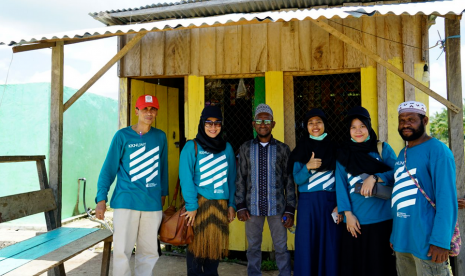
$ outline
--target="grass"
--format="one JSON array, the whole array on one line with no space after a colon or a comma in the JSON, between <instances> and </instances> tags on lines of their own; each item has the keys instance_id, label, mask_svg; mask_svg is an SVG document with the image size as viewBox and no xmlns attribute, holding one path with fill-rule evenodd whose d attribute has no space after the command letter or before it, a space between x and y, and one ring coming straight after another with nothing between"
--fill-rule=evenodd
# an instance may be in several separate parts
<instances>
[{"instance_id":1,"label":"grass","mask_svg":"<svg viewBox=\"0 0 465 276\"><path fill-rule=\"evenodd\" d=\"M275 261L269 259L262 261L261 266L261 270L263 271L267 271L278 270L278 268Z\"/></svg>"}]
</instances>

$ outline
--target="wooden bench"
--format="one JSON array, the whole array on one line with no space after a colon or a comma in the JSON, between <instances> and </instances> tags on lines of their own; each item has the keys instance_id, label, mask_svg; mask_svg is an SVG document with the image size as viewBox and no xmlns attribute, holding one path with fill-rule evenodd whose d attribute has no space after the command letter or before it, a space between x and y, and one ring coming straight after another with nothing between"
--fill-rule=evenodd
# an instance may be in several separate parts
<instances>
[{"instance_id":1,"label":"wooden bench","mask_svg":"<svg viewBox=\"0 0 465 276\"><path fill-rule=\"evenodd\" d=\"M112 235L110 230L94 228L77 228L57 227L54 212L57 208L53 190L49 187L45 167L45 156L0 156L0 163L11 162L36 161L41 190L8 196L0 197L0 223L43 212L45 214L48 232L12 245L0 250L0 275L39 275L50 270L49 274L60 275L65 275L63 263L67 260L100 242L104 241L104 248L102 260L101 275L109 275Z\"/></svg>"}]
</instances>

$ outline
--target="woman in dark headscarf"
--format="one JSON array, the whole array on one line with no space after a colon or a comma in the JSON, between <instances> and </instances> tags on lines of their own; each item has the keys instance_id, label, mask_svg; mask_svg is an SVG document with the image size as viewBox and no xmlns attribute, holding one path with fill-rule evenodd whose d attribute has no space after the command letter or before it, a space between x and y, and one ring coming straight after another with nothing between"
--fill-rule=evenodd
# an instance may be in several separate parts
<instances>
[{"instance_id":1,"label":"woman in dark headscarf","mask_svg":"<svg viewBox=\"0 0 465 276\"><path fill-rule=\"evenodd\" d=\"M295 183L298 185L299 195L295 244L294 267L294 275L337 275L338 267L338 243L340 234L337 225L342 218L337 212L334 174L336 159L336 146L324 130L327 123L326 117L323 111L315 108L306 113L304 121L307 125L308 134L300 141L290 155L288 167L289 173L293 173Z\"/></svg>"},{"instance_id":2,"label":"woman in dark headscarf","mask_svg":"<svg viewBox=\"0 0 465 276\"><path fill-rule=\"evenodd\" d=\"M179 168L179 175L182 194L186 203L186 211L183 215L188 220L188 224L194 226L194 240L189 246L187 252L187 263L188 275L218 275L219 260L227 255L228 251L229 229L228 224L235 219L235 205L234 201L236 166L234 153L230 144L224 141L222 137L222 113L220 108L215 106L207 106L202 112L198 129L198 133L194 141L188 141L181 152Z\"/></svg>"},{"instance_id":3,"label":"woman in dark headscarf","mask_svg":"<svg viewBox=\"0 0 465 276\"><path fill-rule=\"evenodd\" d=\"M378 183L392 187L394 183L394 173L393 169L397 158L392 148L385 142L378 142L376 134L372 129L370 115L365 108L358 106L349 110L346 120L347 132L344 143L338 153L336 168L336 186L337 200L339 212L345 214L344 220L347 231L343 231L341 239L340 264L340 275L370 276L375 275L396 275L395 258L389 245L389 241L392 228L391 201L372 196L373 187ZM363 184L361 188L356 188L356 184Z\"/></svg>"}]
</instances>

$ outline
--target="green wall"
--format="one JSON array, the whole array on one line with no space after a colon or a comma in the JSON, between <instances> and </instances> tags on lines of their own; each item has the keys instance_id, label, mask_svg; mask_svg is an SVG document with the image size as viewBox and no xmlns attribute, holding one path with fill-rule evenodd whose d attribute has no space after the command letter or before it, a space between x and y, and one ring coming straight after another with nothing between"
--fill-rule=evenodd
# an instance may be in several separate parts
<instances>
[{"instance_id":1,"label":"green wall","mask_svg":"<svg viewBox=\"0 0 465 276\"><path fill-rule=\"evenodd\" d=\"M86 202L88 207L95 208L94 200L98 176L112 138L118 127L118 120L117 101L112 99L89 93L86 93L64 113L63 132L63 167L62 220L73 216L78 194L78 179L84 176L87 180ZM6 88L0 85L0 155L46 155L46 162L48 166L50 107L50 83L35 83L29 84L8 85ZM25 162L23 163L0 164L0 196L8 195L36 190L39 190L39 186L36 167L34 162ZM10 225L20 225L24 227L42 227L46 224L42 213L26 218L9 222ZM70 98L77 90L64 87L64 101ZM82 186L79 193L79 212L83 214L84 210L82 204Z\"/></svg>"}]
</instances>

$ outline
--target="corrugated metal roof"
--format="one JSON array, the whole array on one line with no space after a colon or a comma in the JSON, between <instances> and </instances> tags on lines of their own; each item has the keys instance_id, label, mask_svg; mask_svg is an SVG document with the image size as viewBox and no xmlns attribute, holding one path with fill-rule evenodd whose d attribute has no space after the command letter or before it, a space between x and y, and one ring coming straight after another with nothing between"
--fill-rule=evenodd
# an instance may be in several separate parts
<instances>
[{"instance_id":1,"label":"corrugated metal roof","mask_svg":"<svg viewBox=\"0 0 465 276\"><path fill-rule=\"evenodd\" d=\"M172 3L154 4L132 9L122 9L89 13L90 16L106 25L123 25L138 22L148 22L167 19L175 19L213 16L237 13L246 13L272 11L277 11L285 9L309 9L315 7L352 6L354 5L375 4L375 0L188 0ZM403 2L419 2L444 1L442 0L407 0L391 1L377 1L376 4L380 4L384 2L390 3L397 2L396 4Z\"/></svg>"},{"instance_id":2,"label":"corrugated metal roof","mask_svg":"<svg viewBox=\"0 0 465 276\"><path fill-rule=\"evenodd\" d=\"M432 2L424 3L409 3L393 5L385 5L346 7L331 8L319 9L263 12L264 13L232 14L209 17L166 20L140 24L116 26L105 27L88 30L84 30L72 31L36 36L26 39L22 38L12 40L7 43L0 43L1 44L7 44L11 46L41 42L64 40L79 40L85 38L99 38L120 35L142 31L157 31L170 30L182 27L194 28L208 26L220 26L228 23L232 24L245 21L268 21L270 22L279 21L303 20L307 18L317 19L321 17L329 19L334 17L345 18L349 16L370 16L376 14L393 14L397 15L406 14L412 15L419 14L431 15L429 14L440 15L453 14L458 15L462 14L465 9L465 1L461 0L443 1L440 5Z\"/></svg>"}]
</instances>

